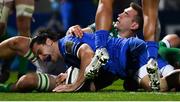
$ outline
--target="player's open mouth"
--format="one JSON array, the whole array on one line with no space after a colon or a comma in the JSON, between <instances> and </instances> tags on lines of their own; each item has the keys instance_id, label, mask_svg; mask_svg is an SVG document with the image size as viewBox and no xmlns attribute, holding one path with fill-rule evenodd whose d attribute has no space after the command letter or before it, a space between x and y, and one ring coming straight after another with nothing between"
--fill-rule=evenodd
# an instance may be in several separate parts
<instances>
[{"instance_id":1,"label":"player's open mouth","mask_svg":"<svg viewBox=\"0 0 180 102\"><path fill-rule=\"evenodd\" d=\"M117 19L116 24L119 24L120 22L121 21Z\"/></svg>"},{"instance_id":2,"label":"player's open mouth","mask_svg":"<svg viewBox=\"0 0 180 102\"><path fill-rule=\"evenodd\" d=\"M44 62L50 62L51 60L51 56L49 55L48 54L44 60Z\"/></svg>"}]
</instances>

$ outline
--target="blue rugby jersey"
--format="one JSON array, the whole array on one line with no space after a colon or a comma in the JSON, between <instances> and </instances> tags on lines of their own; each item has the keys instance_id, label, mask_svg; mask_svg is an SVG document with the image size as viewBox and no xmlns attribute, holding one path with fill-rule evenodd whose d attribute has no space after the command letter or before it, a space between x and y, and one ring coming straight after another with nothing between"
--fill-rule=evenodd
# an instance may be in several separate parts
<instances>
[{"instance_id":1,"label":"blue rugby jersey","mask_svg":"<svg viewBox=\"0 0 180 102\"><path fill-rule=\"evenodd\" d=\"M147 63L147 54L146 45L144 41L137 38L131 37L133 38L116 38L110 37L109 36L107 45L106 47L110 57L109 61L107 63L103 68L104 69L111 72L116 75L117 75L121 78L124 78L130 75L130 74L134 74L139 68ZM64 58L67 65L77 67L79 68L80 64L80 61L76 55L79 48L83 43L87 43L92 49L94 52L95 50L95 38L94 34L90 34L84 33L83 37L81 38L77 38L74 36L68 35L58 41L59 48L60 52ZM159 68L161 68L166 65L167 65L167 62L164 60L160 58L159 59Z\"/></svg>"}]
</instances>

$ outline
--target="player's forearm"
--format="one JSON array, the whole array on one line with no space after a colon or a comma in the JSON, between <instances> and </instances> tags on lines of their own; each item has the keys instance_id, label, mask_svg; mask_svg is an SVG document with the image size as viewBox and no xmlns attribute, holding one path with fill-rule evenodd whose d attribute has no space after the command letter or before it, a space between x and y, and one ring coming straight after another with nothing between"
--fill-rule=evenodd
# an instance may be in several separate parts
<instances>
[{"instance_id":1,"label":"player's forearm","mask_svg":"<svg viewBox=\"0 0 180 102\"><path fill-rule=\"evenodd\" d=\"M87 28L83 28L82 31L85 32L90 33L94 33L94 31L89 27L85 27Z\"/></svg>"},{"instance_id":2,"label":"player's forearm","mask_svg":"<svg viewBox=\"0 0 180 102\"><path fill-rule=\"evenodd\" d=\"M81 61L79 73L79 75L75 84L76 88L76 89L80 87L85 81L85 77L84 74L86 67L90 64L91 60L94 55L94 53L91 49L87 44L84 44L80 47L79 52L78 54Z\"/></svg>"}]
</instances>

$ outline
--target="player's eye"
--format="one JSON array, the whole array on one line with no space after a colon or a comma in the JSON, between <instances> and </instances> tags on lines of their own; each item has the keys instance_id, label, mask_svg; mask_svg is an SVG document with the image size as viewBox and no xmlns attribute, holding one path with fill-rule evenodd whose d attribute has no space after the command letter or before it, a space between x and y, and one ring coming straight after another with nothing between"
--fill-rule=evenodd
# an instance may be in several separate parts
<instances>
[{"instance_id":1,"label":"player's eye","mask_svg":"<svg viewBox=\"0 0 180 102\"><path fill-rule=\"evenodd\" d=\"M125 14L125 15L129 15L126 11Z\"/></svg>"}]
</instances>

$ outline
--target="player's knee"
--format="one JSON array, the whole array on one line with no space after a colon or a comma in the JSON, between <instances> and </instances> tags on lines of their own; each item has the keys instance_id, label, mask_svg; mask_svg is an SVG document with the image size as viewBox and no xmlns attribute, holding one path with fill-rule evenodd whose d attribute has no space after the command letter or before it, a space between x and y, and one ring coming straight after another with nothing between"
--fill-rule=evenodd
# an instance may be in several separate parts
<instances>
[{"instance_id":1,"label":"player's knee","mask_svg":"<svg viewBox=\"0 0 180 102\"><path fill-rule=\"evenodd\" d=\"M85 51L87 57L89 58L93 57L94 53L91 51Z\"/></svg>"},{"instance_id":2,"label":"player's knee","mask_svg":"<svg viewBox=\"0 0 180 102\"><path fill-rule=\"evenodd\" d=\"M17 4L19 5L16 5L16 15L17 17L21 16L30 17L31 18L34 11L34 5L21 4Z\"/></svg>"},{"instance_id":3,"label":"player's knee","mask_svg":"<svg viewBox=\"0 0 180 102\"><path fill-rule=\"evenodd\" d=\"M89 45L85 44L84 43L81 47L81 51L82 50L84 55L89 58L93 57L94 56L94 52L90 49Z\"/></svg>"},{"instance_id":4,"label":"player's knee","mask_svg":"<svg viewBox=\"0 0 180 102\"><path fill-rule=\"evenodd\" d=\"M37 84L37 75L32 73L28 73L30 74L23 75L18 81L16 85L19 91L26 92L31 91L36 88Z\"/></svg>"}]
</instances>

